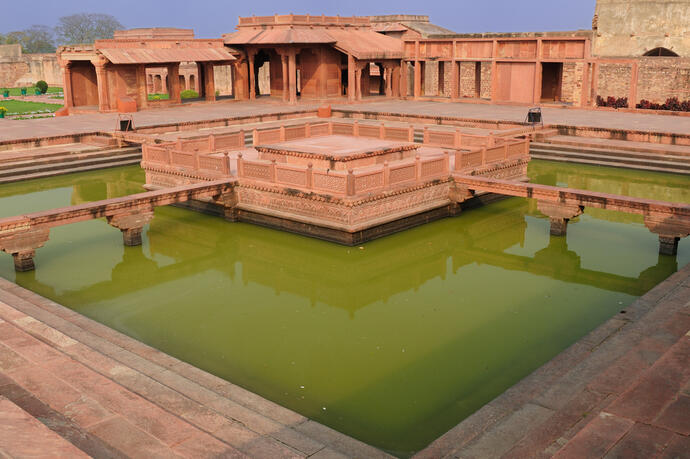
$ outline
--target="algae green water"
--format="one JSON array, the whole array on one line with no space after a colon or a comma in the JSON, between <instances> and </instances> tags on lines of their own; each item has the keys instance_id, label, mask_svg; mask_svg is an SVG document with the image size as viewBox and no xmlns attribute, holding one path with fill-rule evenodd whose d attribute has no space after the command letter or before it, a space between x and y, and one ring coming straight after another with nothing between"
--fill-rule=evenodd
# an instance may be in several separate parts
<instances>
[{"instance_id":1,"label":"algae green water","mask_svg":"<svg viewBox=\"0 0 690 459\"><path fill-rule=\"evenodd\" d=\"M619 312L690 259L690 240L681 240L677 258L658 255L658 239L644 227L639 216L589 208L569 225L567 237L549 237L548 221L539 213L533 200L513 198L353 248L245 224L232 223L179 208L158 208L140 247L123 247L120 232L99 219L51 229L51 240L36 253L36 272L14 274L11 256L0 253L0 275L135 338L343 432L400 456L410 456L598 325ZM5 216L142 191L143 173L135 167L72 175L0 187L0 215ZM529 167L534 182L690 203L689 177L535 161Z\"/></svg>"}]
</instances>

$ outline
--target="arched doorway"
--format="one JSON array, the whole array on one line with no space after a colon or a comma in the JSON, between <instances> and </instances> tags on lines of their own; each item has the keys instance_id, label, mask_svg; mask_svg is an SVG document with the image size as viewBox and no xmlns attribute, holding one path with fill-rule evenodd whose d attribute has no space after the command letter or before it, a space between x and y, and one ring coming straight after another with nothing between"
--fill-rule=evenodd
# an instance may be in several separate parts
<instances>
[{"instance_id":1,"label":"arched doorway","mask_svg":"<svg viewBox=\"0 0 690 459\"><path fill-rule=\"evenodd\" d=\"M645 53L644 52L644 56L651 57L678 57L680 56L676 53L666 48L662 47L657 47Z\"/></svg>"}]
</instances>

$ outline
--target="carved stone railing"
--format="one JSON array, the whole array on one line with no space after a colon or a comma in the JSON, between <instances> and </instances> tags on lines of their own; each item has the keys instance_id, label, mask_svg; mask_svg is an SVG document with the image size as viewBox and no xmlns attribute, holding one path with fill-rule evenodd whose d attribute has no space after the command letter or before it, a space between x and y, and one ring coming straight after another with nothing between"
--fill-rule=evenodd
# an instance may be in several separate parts
<instances>
[{"instance_id":1,"label":"carved stone railing","mask_svg":"<svg viewBox=\"0 0 690 459\"><path fill-rule=\"evenodd\" d=\"M279 163L274 160L245 160L240 153L238 157L238 178L241 183L255 182L269 185L289 187L306 192L319 192L341 197L354 197L382 191L396 187L420 185L436 179L448 178L450 174L449 154L424 157L418 155L414 158L371 166L367 166L343 171L316 169L310 164L300 165Z\"/></svg>"},{"instance_id":2,"label":"carved stone railing","mask_svg":"<svg viewBox=\"0 0 690 459\"><path fill-rule=\"evenodd\" d=\"M201 138L185 139L157 144L144 144L143 149L143 166L156 164L182 168L188 171L200 174L231 174L229 160L219 156L222 152L226 158L229 152L245 149L245 130L230 134L212 135ZM454 170L464 172L498 162L521 157L529 159L529 138L510 138L491 135L485 136L462 133L460 129L450 130L431 129L426 126L423 130L423 144L449 150L454 156ZM351 122L327 121L286 126L251 131L254 146L267 145L306 138L331 135L338 135L369 138L390 141L414 143L415 130L413 125L392 127L381 123L377 124L361 123L357 120Z\"/></svg>"}]
</instances>

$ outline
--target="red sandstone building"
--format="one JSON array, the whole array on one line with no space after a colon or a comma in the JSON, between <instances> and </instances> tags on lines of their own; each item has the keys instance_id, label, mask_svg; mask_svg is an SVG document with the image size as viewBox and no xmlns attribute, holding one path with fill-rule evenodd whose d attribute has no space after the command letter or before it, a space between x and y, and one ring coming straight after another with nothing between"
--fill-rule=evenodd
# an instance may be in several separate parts
<instances>
[{"instance_id":1,"label":"red sandstone building","mask_svg":"<svg viewBox=\"0 0 690 459\"><path fill-rule=\"evenodd\" d=\"M285 102L347 100L351 102L370 97L460 100L479 103L557 104L567 106L589 107L594 105L597 97L627 97L631 106L641 99L663 102L668 97L690 98L690 60L660 46L644 51L644 56L617 57L603 47L605 35L597 24L609 22L596 17L591 31L508 34L457 34L429 22L428 17L403 15L367 17L289 15L240 17L236 32L225 34L222 39L196 39L189 29L139 29L117 32L112 40L97 40L94 45L63 47L57 51L64 75L65 105L69 110L130 111L156 106L181 103L180 90L195 89L204 101L216 100L216 69L224 69L223 83L228 89L221 94L243 100L269 96ZM169 93L169 100L151 100L150 93ZM598 13L605 14L606 0L599 0ZM647 47L655 46L655 38L646 36ZM600 43L603 56L598 56L596 43ZM669 45L667 36L658 43Z\"/></svg>"}]
</instances>

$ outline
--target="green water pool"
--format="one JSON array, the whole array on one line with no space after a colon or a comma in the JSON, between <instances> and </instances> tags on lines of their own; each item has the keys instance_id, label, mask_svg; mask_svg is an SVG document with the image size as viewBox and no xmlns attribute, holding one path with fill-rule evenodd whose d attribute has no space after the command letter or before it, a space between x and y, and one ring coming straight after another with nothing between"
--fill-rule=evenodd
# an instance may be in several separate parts
<instances>
[{"instance_id":1,"label":"green water pool","mask_svg":"<svg viewBox=\"0 0 690 459\"><path fill-rule=\"evenodd\" d=\"M625 309L630 303L690 260L690 240L681 240L678 257L658 256L658 238L644 227L640 216L589 208L569 225L567 237L549 237L549 221L540 214L532 200L512 198L356 247L343 246L241 223L232 223L175 207L157 208L140 247L123 247L121 233L100 219L52 229L50 241L36 253L36 272L15 274L10 255L0 254L0 275L137 339L345 433L401 457L413 454L607 319ZM0 217L140 192L143 172L136 166L0 186ZM533 182L690 203L690 179L682 176L534 161L528 171Z\"/></svg>"}]
</instances>

